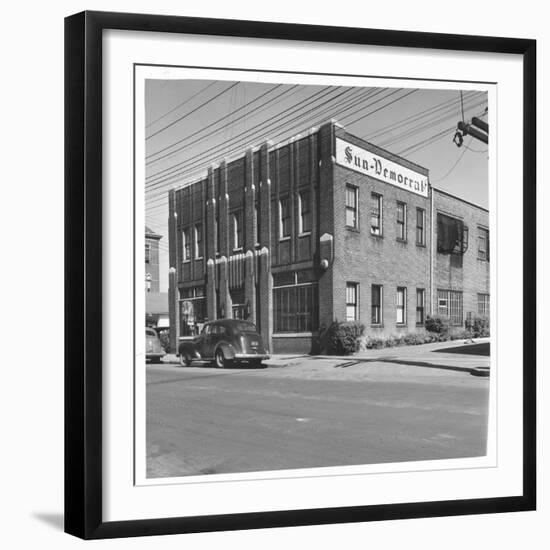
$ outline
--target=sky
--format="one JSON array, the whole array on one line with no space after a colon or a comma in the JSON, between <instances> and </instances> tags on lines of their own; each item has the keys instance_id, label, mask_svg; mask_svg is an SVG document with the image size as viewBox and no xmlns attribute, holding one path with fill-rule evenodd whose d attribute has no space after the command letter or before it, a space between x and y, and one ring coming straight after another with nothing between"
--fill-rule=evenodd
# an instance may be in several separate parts
<instances>
[{"instance_id":1,"label":"sky","mask_svg":"<svg viewBox=\"0 0 550 550\"><path fill-rule=\"evenodd\" d=\"M160 291L167 291L168 256L168 190L199 178L206 173L208 165L217 164L224 158L232 159L241 156L247 147L261 145L267 138L277 144L334 118L350 133L427 168L432 185L488 208L488 146L467 135L461 148L453 142L457 121L477 116L487 121L487 92L455 89L443 90L390 87L383 88L278 84L237 81L147 79L145 90L145 126L146 144L145 221L147 226L163 236L160 242Z\"/></svg>"}]
</instances>

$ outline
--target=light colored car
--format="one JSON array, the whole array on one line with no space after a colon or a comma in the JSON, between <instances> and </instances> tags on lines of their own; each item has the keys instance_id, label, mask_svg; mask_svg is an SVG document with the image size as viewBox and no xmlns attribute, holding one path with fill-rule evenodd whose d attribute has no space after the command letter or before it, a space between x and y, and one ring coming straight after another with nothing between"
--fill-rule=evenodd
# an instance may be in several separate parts
<instances>
[{"instance_id":1,"label":"light colored car","mask_svg":"<svg viewBox=\"0 0 550 550\"><path fill-rule=\"evenodd\" d=\"M161 359L165 354L163 349L159 338L155 330L151 328L146 327L145 330L146 358L146 362L159 363Z\"/></svg>"}]
</instances>

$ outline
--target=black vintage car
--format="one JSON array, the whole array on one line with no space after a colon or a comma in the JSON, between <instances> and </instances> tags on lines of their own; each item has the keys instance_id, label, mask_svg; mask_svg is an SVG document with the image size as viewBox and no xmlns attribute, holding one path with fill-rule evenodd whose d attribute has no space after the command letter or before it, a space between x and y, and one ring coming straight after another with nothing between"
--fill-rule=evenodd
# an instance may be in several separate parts
<instances>
[{"instance_id":1,"label":"black vintage car","mask_svg":"<svg viewBox=\"0 0 550 550\"><path fill-rule=\"evenodd\" d=\"M262 361L269 358L267 351L259 334L254 324L248 321L233 319L222 319L206 323L200 335L191 340L184 341L179 344L178 353L182 366L189 366L194 360L201 361L213 361L217 367L226 368L237 362L246 362L252 366L259 367Z\"/></svg>"}]
</instances>

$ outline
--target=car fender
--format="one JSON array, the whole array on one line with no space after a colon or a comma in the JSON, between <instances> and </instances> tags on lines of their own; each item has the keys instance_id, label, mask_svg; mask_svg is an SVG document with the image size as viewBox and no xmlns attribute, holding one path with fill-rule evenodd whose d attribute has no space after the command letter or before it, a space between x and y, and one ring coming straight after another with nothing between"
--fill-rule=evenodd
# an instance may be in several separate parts
<instances>
[{"instance_id":1,"label":"car fender","mask_svg":"<svg viewBox=\"0 0 550 550\"><path fill-rule=\"evenodd\" d=\"M182 342L184 343L180 343L178 350L178 355L182 355L182 354L187 352L192 358L200 358L200 356L198 352L194 343L190 342Z\"/></svg>"},{"instance_id":2,"label":"car fender","mask_svg":"<svg viewBox=\"0 0 550 550\"><path fill-rule=\"evenodd\" d=\"M221 348L224 354L225 358L230 360L235 358L235 349L230 343L226 342L220 342L216 347L215 352L217 352L217 350Z\"/></svg>"}]
</instances>

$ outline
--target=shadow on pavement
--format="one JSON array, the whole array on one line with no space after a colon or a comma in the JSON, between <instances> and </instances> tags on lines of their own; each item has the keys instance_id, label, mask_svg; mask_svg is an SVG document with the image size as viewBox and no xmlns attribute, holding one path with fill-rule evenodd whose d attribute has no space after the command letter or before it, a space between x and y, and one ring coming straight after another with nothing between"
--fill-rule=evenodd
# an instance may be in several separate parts
<instances>
[{"instance_id":1,"label":"shadow on pavement","mask_svg":"<svg viewBox=\"0 0 550 550\"><path fill-rule=\"evenodd\" d=\"M471 355L490 356L490 342L485 342L483 343L475 344L458 346L449 348L445 348L435 349L431 352L444 353L448 353L466 355Z\"/></svg>"}]
</instances>

